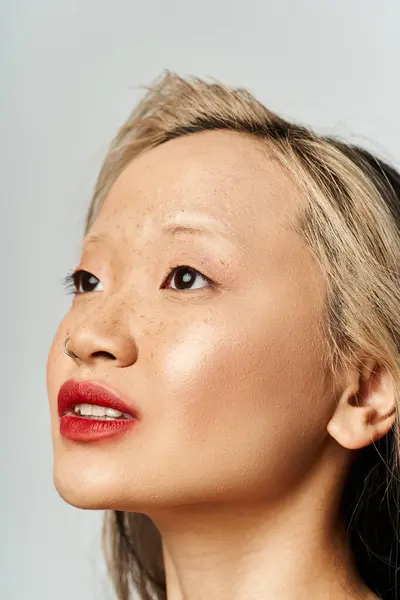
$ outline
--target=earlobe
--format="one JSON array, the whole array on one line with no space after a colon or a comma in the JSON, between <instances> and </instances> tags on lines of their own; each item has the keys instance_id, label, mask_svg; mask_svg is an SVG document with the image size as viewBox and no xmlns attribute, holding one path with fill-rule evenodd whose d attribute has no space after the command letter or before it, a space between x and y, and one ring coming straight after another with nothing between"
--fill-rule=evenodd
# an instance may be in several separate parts
<instances>
[{"instance_id":1,"label":"earlobe","mask_svg":"<svg viewBox=\"0 0 400 600\"><path fill-rule=\"evenodd\" d=\"M337 403L332 416L327 426L328 433L342 446L349 449L359 449L371 444L387 434L394 424L397 412L394 380L392 374L372 359L368 359L358 367L354 367L347 372L347 383Z\"/></svg>"}]
</instances>

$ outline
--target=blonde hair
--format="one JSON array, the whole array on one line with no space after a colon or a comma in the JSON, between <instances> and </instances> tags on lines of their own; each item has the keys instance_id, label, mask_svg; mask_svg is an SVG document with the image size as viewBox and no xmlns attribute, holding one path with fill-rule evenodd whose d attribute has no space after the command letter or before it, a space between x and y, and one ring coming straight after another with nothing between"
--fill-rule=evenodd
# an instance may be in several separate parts
<instances>
[{"instance_id":1,"label":"blonde hair","mask_svg":"<svg viewBox=\"0 0 400 600\"><path fill-rule=\"evenodd\" d=\"M89 230L114 182L127 165L141 153L179 136L215 129L237 131L265 142L309 200L295 227L316 258L325 276L327 295L325 328L328 352L327 357L333 373L361 357L372 357L392 374L395 383L397 408L400 400L400 182L395 171L363 150L317 134L306 128L283 119L266 108L245 89L234 89L215 81L209 82L193 77L185 79L167 71L147 92L113 139L96 183L86 222L85 233ZM106 513L104 528L104 548L119 600L128 600L132 588L139 591L143 600L165 598L166 588L160 535L153 522L145 514L111 511ZM397 421L385 439L359 452L361 458L354 464L344 491L343 518L347 519L353 550L357 552L359 569L365 580L377 594L393 585L395 574L380 575L378 562L374 563L372 575L368 552L362 543L371 527L362 529L366 514L372 514L371 504L366 504L360 514L360 500L370 474L380 472L378 480L371 480L374 490L384 483L385 491L380 492L379 501L387 494L389 509L382 518L382 525L393 521L395 496L398 492L393 474L400 464L399 426ZM392 552L369 537L367 544L372 553L383 554L382 561L390 562ZM397 544L397 525L393 524L391 539ZM360 515L358 530L354 523L356 513Z\"/></svg>"}]
</instances>

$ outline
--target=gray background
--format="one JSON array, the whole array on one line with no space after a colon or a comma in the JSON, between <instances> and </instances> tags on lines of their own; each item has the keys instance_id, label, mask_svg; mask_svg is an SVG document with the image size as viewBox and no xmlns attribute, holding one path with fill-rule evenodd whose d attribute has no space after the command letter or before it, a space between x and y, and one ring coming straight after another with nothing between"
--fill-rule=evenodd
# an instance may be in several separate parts
<instances>
[{"instance_id":1,"label":"gray background","mask_svg":"<svg viewBox=\"0 0 400 600\"><path fill-rule=\"evenodd\" d=\"M142 92L134 87L152 81L165 67L185 75L213 76L231 84L246 86L272 109L323 131L338 134L376 150L384 157L397 163L400 157L399 74L400 42L399 32L400 4L398 0L268 0L253 1L191 0L2 0L0 7L0 39L1 83L0 105L1 159L1 356L2 372L1 467L0 598L6 600L104 600L113 597L105 576L99 536L101 513L77 510L62 501L53 488L51 442L45 382L46 355L56 328L71 300L60 287L63 275L76 265L90 191L109 140Z\"/></svg>"}]
</instances>

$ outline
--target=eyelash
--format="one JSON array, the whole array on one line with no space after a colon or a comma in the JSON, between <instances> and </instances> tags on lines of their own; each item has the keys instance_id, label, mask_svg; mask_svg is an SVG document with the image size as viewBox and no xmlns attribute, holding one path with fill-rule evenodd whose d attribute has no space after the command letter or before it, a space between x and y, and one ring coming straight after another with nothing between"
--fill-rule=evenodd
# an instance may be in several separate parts
<instances>
[{"instance_id":1,"label":"eyelash","mask_svg":"<svg viewBox=\"0 0 400 600\"><path fill-rule=\"evenodd\" d=\"M91 273L85 270L80 269L78 270L72 271L65 276L63 280L63 286L67 294L78 295L84 294L90 292L78 292L77 290L79 286L82 274L86 274L94 278L99 282L98 278ZM196 269L187 265L177 265L171 269L165 280L166 282L174 272L176 270L180 268L185 269L199 275L208 283L210 287L215 287L217 286L216 282L212 280ZM185 292L185 290L178 290L173 287L174 291L178 291Z\"/></svg>"}]
</instances>

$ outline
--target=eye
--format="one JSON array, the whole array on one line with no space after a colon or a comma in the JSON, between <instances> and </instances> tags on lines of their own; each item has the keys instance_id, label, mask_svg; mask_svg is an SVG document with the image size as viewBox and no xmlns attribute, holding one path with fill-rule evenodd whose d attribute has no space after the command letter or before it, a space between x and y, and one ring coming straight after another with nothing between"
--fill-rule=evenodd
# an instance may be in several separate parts
<instances>
[{"instance_id":1,"label":"eye","mask_svg":"<svg viewBox=\"0 0 400 600\"><path fill-rule=\"evenodd\" d=\"M63 281L63 284L67 292L76 295L86 292L97 291L104 291L104 287L102 290L98 290L92 289L100 282L93 274L87 271L83 270L76 270L66 276ZM79 289L81 285L82 289Z\"/></svg>"},{"instance_id":2,"label":"eye","mask_svg":"<svg viewBox=\"0 0 400 600\"><path fill-rule=\"evenodd\" d=\"M213 286L215 285L213 281L194 268L187 266L178 265L170 271L165 283L162 287L167 287L172 280L176 286L171 288L180 291L194 289L198 289L202 287ZM104 291L104 288L97 290L95 288L98 284L102 285L98 278L88 271L82 270L76 270L69 274L64 278L63 283L67 293L77 295L88 292L97 291ZM207 285L193 285L197 279L201 279Z\"/></svg>"},{"instance_id":3,"label":"eye","mask_svg":"<svg viewBox=\"0 0 400 600\"><path fill-rule=\"evenodd\" d=\"M197 289L204 287L214 286L214 282L210 279L197 270L191 267L184 265L179 265L172 269L166 280L167 285L170 281L174 281L176 287L171 288L180 291L190 289ZM197 277L201 279L208 285L204 286L193 286L193 284L196 280ZM165 283L164 285L161 287L165 287Z\"/></svg>"}]
</instances>

